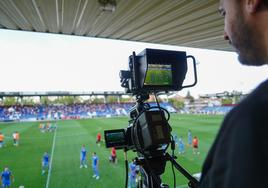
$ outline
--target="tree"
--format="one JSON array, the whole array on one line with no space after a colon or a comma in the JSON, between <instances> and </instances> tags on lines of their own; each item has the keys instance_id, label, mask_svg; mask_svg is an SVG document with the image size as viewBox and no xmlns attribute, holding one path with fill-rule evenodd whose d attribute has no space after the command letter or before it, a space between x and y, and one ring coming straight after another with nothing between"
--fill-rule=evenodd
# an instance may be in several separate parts
<instances>
[{"instance_id":1,"label":"tree","mask_svg":"<svg viewBox=\"0 0 268 188\"><path fill-rule=\"evenodd\" d=\"M184 108L184 100L180 99L173 98L169 98L168 101L170 103L175 107L178 109L180 109Z\"/></svg>"},{"instance_id":2,"label":"tree","mask_svg":"<svg viewBox=\"0 0 268 188\"><path fill-rule=\"evenodd\" d=\"M92 96L91 102L92 100L92 104L99 104L104 103L104 99L102 98L95 97L93 98Z\"/></svg>"},{"instance_id":3,"label":"tree","mask_svg":"<svg viewBox=\"0 0 268 188\"><path fill-rule=\"evenodd\" d=\"M106 102L109 103L117 103L118 101L118 97L116 96L107 96L106 98Z\"/></svg>"},{"instance_id":4,"label":"tree","mask_svg":"<svg viewBox=\"0 0 268 188\"><path fill-rule=\"evenodd\" d=\"M191 96L190 91L188 91L186 96L185 99L189 100L190 103L193 103L194 102L194 98L195 97Z\"/></svg>"},{"instance_id":5,"label":"tree","mask_svg":"<svg viewBox=\"0 0 268 188\"><path fill-rule=\"evenodd\" d=\"M74 99L74 103L82 103L83 101L82 97L78 96L75 96Z\"/></svg>"},{"instance_id":6,"label":"tree","mask_svg":"<svg viewBox=\"0 0 268 188\"><path fill-rule=\"evenodd\" d=\"M23 97L21 101L21 104L26 105L35 105L35 103L33 99L34 98L27 97Z\"/></svg>"},{"instance_id":7,"label":"tree","mask_svg":"<svg viewBox=\"0 0 268 188\"><path fill-rule=\"evenodd\" d=\"M16 104L17 102L16 97L5 97L3 100L3 104L6 106L11 106Z\"/></svg>"},{"instance_id":8,"label":"tree","mask_svg":"<svg viewBox=\"0 0 268 188\"><path fill-rule=\"evenodd\" d=\"M221 101L222 105L229 105L233 103L233 102L232 98L223 98Z\"/></svg>"},{"instance_id":9,"label":"tree","mask_svg":"<svg viewBox=\"0 0 268 188\"><path fill-rule=\"evenodd\" d=\"M54 103L69 105L71 104L80 103L82 102L82 98L78 96L59 96L61 97L56 97L58 98L54 100Z\"/></svg>"},{"instance_id":10,"label":"tree","mask_svg":"<svg viewBox=\"0 0 268 188\"><path fill-rule=\"evenodd\" d=\"M52 100L51 102L48 96L43 96L42 98L41 96L40 103L44 105L48 105L52 103Z\"/></svg>"},{"instance_id":11,"label":"tree","mask_svg":"<svg viewBox=\"0 0 268 188\"><path fill-rule=\"evenodd\" d=\"M120 98L120 102L125 103L133 102L134 100L132 96L126 95Z\"/></svg>"}]
</instances>

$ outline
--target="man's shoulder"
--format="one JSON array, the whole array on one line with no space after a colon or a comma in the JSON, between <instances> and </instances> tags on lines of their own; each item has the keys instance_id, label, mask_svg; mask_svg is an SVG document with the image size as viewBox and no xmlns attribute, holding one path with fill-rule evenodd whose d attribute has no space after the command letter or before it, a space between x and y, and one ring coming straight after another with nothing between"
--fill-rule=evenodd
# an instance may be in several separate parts
<instances>
[{"instance_id":1,"label":"man's shoulder","mask_svg":"<svg viewBox=\"0 0 268 188\"><path fill-rule=\"evenodd\" d=\"M263 82L248 95L242 102L243 104L243 102L247 104L247 103L251 103L258 104L258 105L268 103L268 94L267 96L268 90L268 80L267 80Z\"/></svg>"},{"instance_id":2,"label":"man's shoulder","mask_svg":"<svg viewBox=\"0 0 268 188\"><path fill-rule=\"evenodd\" d=\"M268 80L267 80L262 83L247 96L234 108L231 111L226 117L227 119L231 117L232 117L232 119L242 119L241 117L255 118L254 114L260 114L265 112L268 107ZM237 115L237 116L241 118L233 118Z\"/></svg>"},{"instance_id":3,"label":"man's shoulder","mask_svg":"<svg viewBox=\"0 0 268 188\"><path fill-rule=\"evenodd\" d=\"M243 130L243 135L249 134L247 136L254 134L260 130L268 130L268 126L262 126L268 123L267 113L268 109L268 81L266 81L261 84L235 107L227 114L223 122L219 133L220 137L218 141L220 141L223 135L229 138L229 143L231 137L234 136L234 137L241 136L241 130Z\"/></svg>"}]
</instances>

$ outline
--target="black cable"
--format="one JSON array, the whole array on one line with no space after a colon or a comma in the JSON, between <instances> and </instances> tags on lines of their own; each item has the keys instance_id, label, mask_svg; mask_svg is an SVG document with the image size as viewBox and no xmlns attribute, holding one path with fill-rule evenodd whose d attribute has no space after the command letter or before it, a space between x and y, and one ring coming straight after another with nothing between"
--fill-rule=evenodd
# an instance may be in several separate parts
<instances>
[{"instance_id":1,"label":"black cable","mask_svg":"<svg viewBox=\"0 0 268 188\"><path fill-rule=\"evenodd\" d=\"M126 176L125 179L126 177L125 182L125 188L129 187L128 186L128 166L127 153L126 149L124 149L125 163Z\"/></svg>"},{"instance_id":2,"label":"black cable","mask_svg":"<svg viewBox=\"0 0 268 188\"><path fill-rule=\"evenodd\" d=\"M172 164L171 168L172 166L172 171L174 183L174 188L176 188L176 178L175 174L174 165Z\"/></svg>"},{"instance_id":3,"label":"black cable","mask_svg":"<svg viewBox=\"0 0 268 188\"><path fill-rule=\"evenodd\" d=\"M175 142L173 137L171 134L171 136L172 142L171 140L172 144L171 142L172 157L176 156L174 155L175 147ZM172 167L171 165L172 169L174 184L174 188L176 188L176 178L175 174L174 165L175 164L171 163Z\"/></svg>"},{"instance_id":4,"label":"black cable","mask_svg":"<svg viewBox=\"0 0 268 188\"><path fill-rule=\"evenodd\" d=\"M161 110L165 111L168 116L166 120L167 121L169 121L170 117L170 113L168 112L169 111L164 108L160 106L159 107L157 106L153 106L148 109L148 110L156 108Z\"/></svg>"},{"instance_id":5,"label":"black cable","mask_svg":"<svg viewBox=\"0 0 268 188\"><path fill-rule=\"evenodd\" d=\"M154 94L156 100L157 106L157 107L162 110L166 112L168 116L167 121L169 121L170 117L170 112L169 114L168 110L164 109L166 108L161 107L158 101L157 95L155 91Z\"/></svg>"},{"instance_id":6,"label":"black cable","mask_svg":"<svg viewBox=\"0 0 268 188\"><path fill-rule=\"evenodd\" d=\"M160 107L157 96L156 92L154 90L154 94L156 102L158 107Z\"/></svg>"}]
</instances>

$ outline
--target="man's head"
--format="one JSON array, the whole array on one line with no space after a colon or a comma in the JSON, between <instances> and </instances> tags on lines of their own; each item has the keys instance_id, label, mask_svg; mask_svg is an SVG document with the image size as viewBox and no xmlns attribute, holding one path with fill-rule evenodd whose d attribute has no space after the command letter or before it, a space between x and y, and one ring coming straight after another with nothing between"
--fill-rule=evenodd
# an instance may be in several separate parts
<instances>
[{"instance_id":1,"label":"man's head","mask_svg":"<svg viewBox=\"0 0 268 188\"><path fill-rule=\"evenodd\" d=\"M242 64L259 66L268 63L268 12L268 0L220 0L220 5L219 10L222 16L224 16L225 25L224 32L224 38L236 49L239 56L239 60Z\"/></svg>"}]
</instances>

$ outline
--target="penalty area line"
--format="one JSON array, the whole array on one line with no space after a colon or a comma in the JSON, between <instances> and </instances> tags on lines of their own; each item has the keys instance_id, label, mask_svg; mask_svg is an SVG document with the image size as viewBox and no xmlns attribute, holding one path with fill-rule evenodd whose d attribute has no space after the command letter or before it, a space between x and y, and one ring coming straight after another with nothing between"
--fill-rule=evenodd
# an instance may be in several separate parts
<instances>
[{"instance_id":1,"label":"penalty area line","mask_svg":"<svg viewBox=\"0 0 268 188\"><path fill-rule=\"evenodd\" d=\"M53 141L51 153L50 161L49 165L48 174L46 185L46 188L50 187L49 186L50 179L52 166L53 158L54 151L55 145L56 136L57 132L57 128L54 133Z\"/></svg>"}]
</instances>

